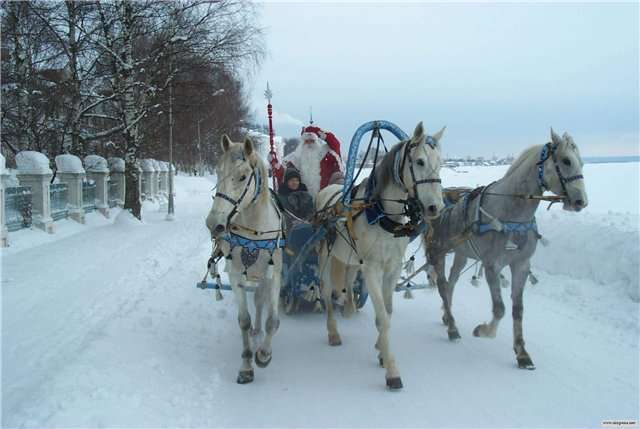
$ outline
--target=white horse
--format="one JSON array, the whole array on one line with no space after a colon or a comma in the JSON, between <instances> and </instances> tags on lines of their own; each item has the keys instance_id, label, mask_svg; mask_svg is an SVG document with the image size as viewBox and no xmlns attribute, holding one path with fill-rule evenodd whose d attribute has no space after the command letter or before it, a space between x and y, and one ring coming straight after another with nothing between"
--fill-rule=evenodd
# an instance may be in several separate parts
<instances>
[{"instance_id":1,"label":"white horse","mask_svg":"<svg viewBox=\"0 0 640 429\"><path fill-rule=\"evenodd\" d=\"M340 290L345 286L350 289L359 268L362 272L367 289L375 310L375 323L379 333L376 346L379 351L380 362L386 369L386 385L391 389L402 389L402 381L389 345L390 318L392 311L392 295L401 271L402 259L410 240L406 234L395 238L392 230L400 232L407 224L407 213L413 217L411 225L415 226L416 215L420 217L435 218L444 206L442 198L442 189L439 174L441 161L439 141L445 128L432 137L424 135L423 124L419 122L411 139L399 143L390 150L376 167L375 172L369 179L369 202L377 204L379 210L357 216L353 222L354 239L349 238L349 227L342 221L336 225L335 240L326 240L321 243L319 252L320 260L319 265L323 296L327 311L327 324L329 344L334 346L342 344L333 313L331 295L334 288ZM324 189L317 195L316 208L318 212L334 205L341 197L342 185L333 185ZM359 186L354 196L355 201L367 199L367 186ZM382 217L371 223L367 220L370 215Z\"/></svg>"},{"instance_id":2,"label":"white horse","mask_svg":"<svg viewBox=\"0 0 640 429\"><path fill-rule=\"evenodd\" d=\"M478 325L473 332L474 336L494 338L500 321L505 313L500 286L500 272L508 265L511 271L511 291L514 341L513 346L519 368L534 369L534 365L525 348L522 326L523 310L523 293L526 280L530 273L530 259L535 252L539 236L534 217L544 191L550 191L558 196L557 201L563 202L563 209L570 211L581 211L588 203L582 171L583 163L577 146L566 132L562 138L551 130L551 143L529 147L515 160L503 178L483 188L479 188L444 211L438 220L433 222L432 234L425 242L427 257L438 273L438 287L443 303L444 314L443 321L447 326L450 340L456 340L460 338L451 309L453 289L468 258L479 259L484 267L493 305L493 317L490 322ZM455 255L448 282L444 274L446 253L453 248Z\"/></svg>"},{"instance_id":3,"label":"white horse","mask_svg":"<svg viewBox=\"0 0 640 429\"><path fill-rule=\"evenodd\" d=\"M207 226L226 259L226 268L239 311L238 318L243 340L242 363L237 380L239 384L253 382L254 376L251 361L253 357L257 366L263 368L270 363L272 356L271 341L279 326L278 305L281 285L283 234L281 215L271 196L268 186L268 174L265 164L255 151L252 141L247 137L243 143L234 143L224 134L221 143L223 154L216 168L218 180L216 197L206 221ZM251 318L247 305L246 286L258 285L255 297L257 310L264 304L268 305L265 325L265 336L253 356L250 341ZM260 332L260 326L255 326L254 332Z\"/></svg>"}]
</instances>

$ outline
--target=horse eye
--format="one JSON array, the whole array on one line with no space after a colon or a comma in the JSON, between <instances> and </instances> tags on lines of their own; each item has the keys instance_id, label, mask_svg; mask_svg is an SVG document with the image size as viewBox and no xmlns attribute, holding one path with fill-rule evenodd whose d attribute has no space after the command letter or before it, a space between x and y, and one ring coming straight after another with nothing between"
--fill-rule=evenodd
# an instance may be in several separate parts
<instances>
[{"instance_id":1,"label":"horse eye","mask_svg":"<svg viewBox=\"0 0 640 429\"><path fill-rule=\"evenodd\" d=\"M571 162L568 158L564 158L563 160L563 164L567 166L571 166Z\"/></svg>"},{"instance_id":2,"label":"horse eye","mask_svg":"<svg viewBox=\"0 0 640 429\"><path fill-rule=\"evenodd\" d=\"M418 159L416 163L417 163L417 165L422 167L422 166L426 165L425 164L424 160L420 159Z\"/></svg>"},{"instance_id":3,"label":"horse eye","mask_svg":"<svg viewBox=\"0 0 640 429\"><path fill-rule=\"evenodd\" d=\"M241 180L241 182L245 180L246 179L246 175L242 175L239 179L240 182Z\"/></svg>"}]
</instances>

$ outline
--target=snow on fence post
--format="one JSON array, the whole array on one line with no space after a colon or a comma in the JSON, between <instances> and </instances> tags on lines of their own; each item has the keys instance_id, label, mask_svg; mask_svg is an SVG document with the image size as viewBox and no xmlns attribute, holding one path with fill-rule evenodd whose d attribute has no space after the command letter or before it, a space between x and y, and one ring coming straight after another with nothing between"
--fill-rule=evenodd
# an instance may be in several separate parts
<instances>
[{"instance_id":1,"label":"snow on fence post","mask_svg":"<svg viewBox=\"0 0 640 429\"><path fill-rule=\"evenodd\" d=\"M21 151L16 156L16 162L18 171L17 175L20 185L31 188L32 196L32 201L33 225L49 233L53 233L54 229L53 220L51 216L50 199L50 182L53 175L52 171L49 167L49 160L45 155L39 152L31 151Z\"/></svg>"},{"instance_id":2,"label":"snow on fence post","mask_svg":"<svg viewBox=\"0 0 640 429\"><path fill-rule=\"evenodd\" d=\"M107 162L104 158L97 155L89 155L84 158L84 164L88 177L96 183L96 207L100 213L109 219L109 207L108 203L109 197L108 180L109 170Z\"/></svg>"},{"instance_id":3,"label":"snow on fence post","mask_svg":"<svg viewBox=\"0 0 640 429\"><path fill-rule=\"evenodd\" d=\"M155 173L155 169L152 159L143 159L140 164L142 172L142 193L146 200L154 200L153 190L154 188L153 184Z\"/></svg>"},{"instance_id":4,"label":"snow on fence post","mask_svg":"<svg viewBox=\"0 0 640 429\"><path fill-rule=\"evenodd\" d=\"M83 183L85 176L85 171L79 157L69 154L57 155L55 159L57 170L57 176L60 182L67 184L68 192L69 216L76 221L80 223L85 223L85 219L83 205Z\"/></svg>"},{"instance_id":5,"label":"snow on fence post","mask_svg":"<svg viewBox=\"0 0 640 429\"><path fill-rule=\"evenodd\" d=\"M5 158L0 153L0 247L8 247L8 230L6 226L5 215L5 193L4 191L6 179L8 175L5 170Z\"/></svg>"},{"instance_id":6,"label":"snow on fence post","mask_svg":"<svg viewBox=\"0 0 640 429\"><path fill-rule=\"evenodd\" d=\"M114 157L108 159L109 164L111 180L116 183L117 189L118 190L117 195L116 203L120 208L124 207L125 195L126 190L125 185L125 163L123 159Z\"/></svg>"}]
</instances>

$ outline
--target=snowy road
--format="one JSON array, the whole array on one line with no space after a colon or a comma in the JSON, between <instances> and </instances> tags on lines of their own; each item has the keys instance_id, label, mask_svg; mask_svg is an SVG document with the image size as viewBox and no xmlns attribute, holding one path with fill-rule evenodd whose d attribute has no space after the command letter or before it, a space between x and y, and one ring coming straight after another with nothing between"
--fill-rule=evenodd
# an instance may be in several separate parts
<instances>
[{"instance_id":1,"label":"snowy road","mask_svg":"<svg viewBox=\"0 0 640 429\"><path fill-rule=\"evenodd\" d=\"M446 426L450 427L577 426L599 427L605 419L638 419L638 303L623 292L638 286L621 283L618 289L604 287L594 279L571 277L536 267L540 284L527 288L525 296L525 341L538 370L517 370L511 346L511 322L508 310L495 340L473 338L471 330L490 316L490 299L485 284L476 289L469 284L471 270L460 279L453 307L463 339L450 344L440 320L440 299L433 290L415 292L415 300L405 300L398 294L392 322L392 343L405 386L403 392L391 393L384 389L384 371L378 368L374 350L375 332L370 304L350 320L338 319L344 346L334 349L327 345L323 314L284 316L274 343L274 359L267 369L257 370L254 384L238 386L234 381L240 362L240 336L231 295L216 303L211 292L197 290L193 284L203 276L209 248L204 222L210 203L208 179L177 177L177 220L169 223L149 204L142 226L124 216L81 231L63 223L61 238L23 246L20 242L38 231L23 231L14 237L17 245L2 254L2 359L3 426L52 427L156 427L160 426L291 427L353 427ZM553 217L540 220L543 231L546 222L553 233ZM509 306L508 290L504 291L505 303Z\"/></svg>"}]
</instances>

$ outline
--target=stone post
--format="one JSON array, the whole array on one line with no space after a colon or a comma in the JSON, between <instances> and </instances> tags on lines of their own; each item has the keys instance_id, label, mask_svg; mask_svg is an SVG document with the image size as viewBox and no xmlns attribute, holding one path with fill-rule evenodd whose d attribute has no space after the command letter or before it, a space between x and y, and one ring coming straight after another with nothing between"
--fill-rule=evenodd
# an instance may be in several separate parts
<instances>
[{"instance_id":1,"label":"stone post","mask_svg":"<svg viewBox=\"0 0 640 429\"><path fill-rule=\"evenodd\" d=\"M116 184L118 191L118 196L116 202L119 207L124 207L125 196L126 188L124 171L125 173L125 164L124 160L120 158L113 157L108 159L109 165L111 182L112 180Z\"/></svg>"},{"instance_id":2,"label":"stone post","mask_svg":"<svg viewBox=\"0 0 640 429\"><path fill-rule=\"evenodd\" d=\"M159 166L160 170L159 190L162 195L166 198L168 195L168 163L162 161L158 161Z\"/></svg>"},{"instance_id":3,"label":"stone post","mask_svg":"<svg viewBox=\"0 0 640 429\"><path fill-rule=\"evenodd\" d=\"M109 170L107 162L104 158L97 155L87 155L84 160L84 165L87 172L87 176L96 183L96 207L100 213L109 219L109 207L108 203L109 195L108 182Z\"/></svg>"},{"instance_id":4,"label":"stone post","mask_svg":"<svg viewBox=\"0 0 640 429\"><path fill-rule=\"evenodd\" d=\"M76 156L68 154L64 154L56 156L55 160L57 168L57 176L60 182L66 184L68 189L69 216L76 221L81 223L85 223L85 216L83 206L83 182L85 178L85 172L80 159Z\"/></svg>"},{"instance_id":5,"label":"stone post","mask_svg":"<svg viewBox=\"0 0 640 429\"><path fill-rule=\"evenodd\" d=\"M159 199L160 195L159 194L159 174L160 172L159 167L159 163L155 159L151 159L152 163L152 165L154 168L154 172L152 176L153 181L152 182L152 193L154 197L154 199Z\"/></svg>"},{"instance_id":6,"label":"stone post","mask_svg":"<svg viewBox=\"0 0 640 429\"><path fill-rule=\"evenodd\" d=\"M32 224L37 227L49 233L54 233L54 228L53 221L50 210L50 182L53 175L49 165L49 160L44 154L33 151L23 151L16 154L16 161L18 172L17 177L21 186L30 187L32 194Z\"/></svg>"},{"instance_id":7,"label":"stone post","mask_svg":"<svg viewBox=\"0 0 640 429\"><path fill-rule=\"evenodd\" d=\"M6 226L5 213L5 198L4 191L6 179L8 175L5 170L5 159L0 153L0 247L8 247L8 230Z\"/></svg>"},{"instance_id":8,"label":"stone post","mask_svg":"<svg viewBox=\"0 0 640 429\"><path fill-rule=\"evenodd\" d=\"M154 196L153 191L155 187L153 186L153 182L155 175L155 169L152 159L145 159L141 160L140 165L142 172L142 176L145 182L141 192L145 195L145 199L152 201L154 200Z\"/></svg>"}]
</instances>

